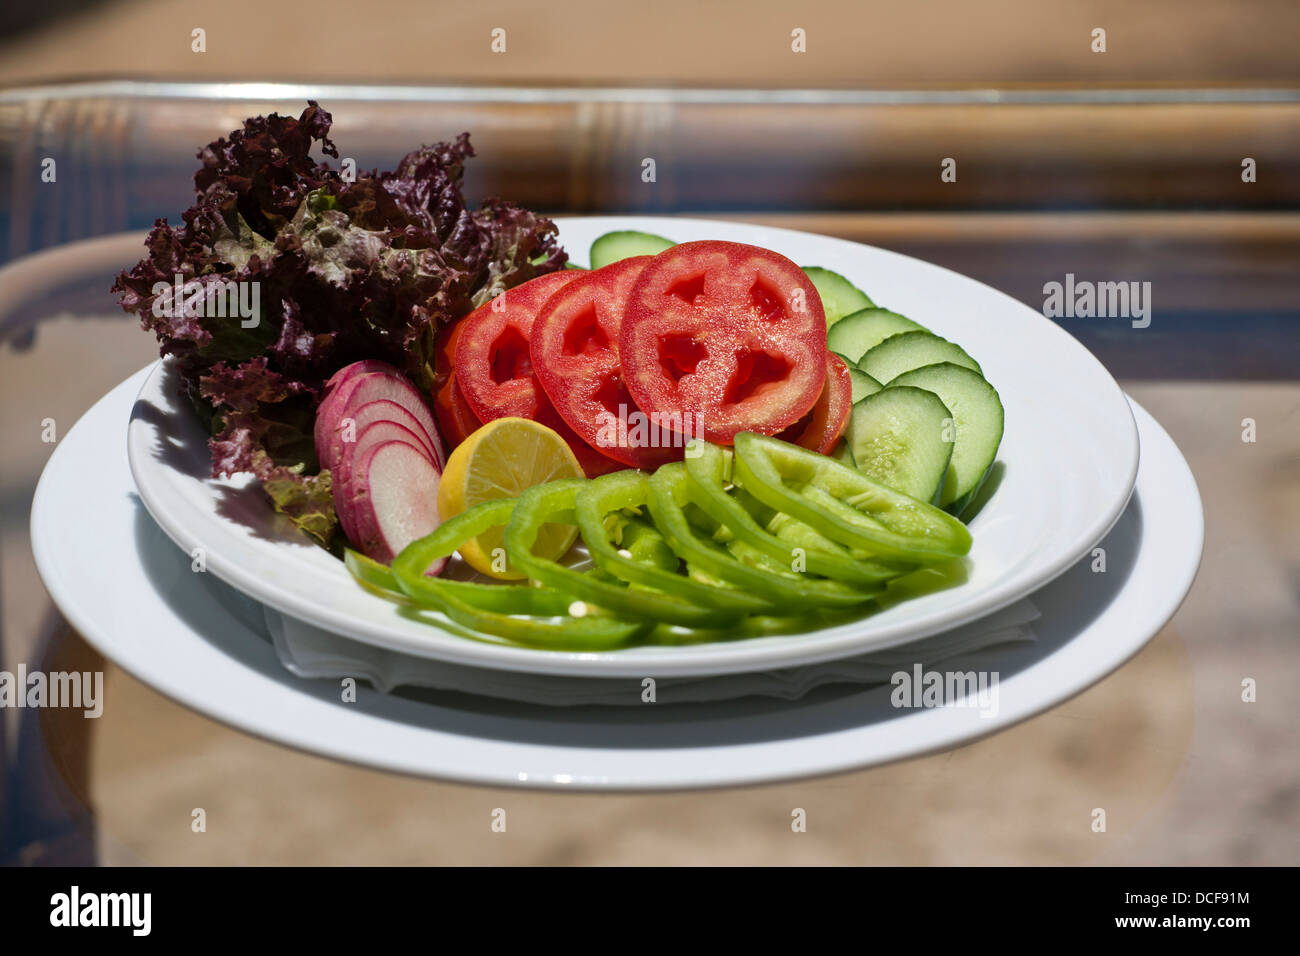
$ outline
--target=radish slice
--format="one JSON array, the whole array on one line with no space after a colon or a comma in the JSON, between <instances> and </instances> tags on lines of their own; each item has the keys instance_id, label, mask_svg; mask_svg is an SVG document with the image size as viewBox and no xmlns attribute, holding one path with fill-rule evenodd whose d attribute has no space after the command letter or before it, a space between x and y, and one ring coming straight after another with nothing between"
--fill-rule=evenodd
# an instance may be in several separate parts
<instances>
[{"instance_id":1,"label":"radish slice","mask_svg":"<svg viewBox=\"0 0 1300 956\"><path fill-rule=\"evenodd\" d=\"M403 406L389 400L378 400L350 409L336 427L340 432L342 457L347 457L349 445L354 449L361 436L371 425L381 422L390 422L400 426L412 433L412 437L433 461L438 461L434 446L417 418ZM352 424L348 429L349 419Z\"/></svg>"},{"instance_id":2,"label":"radish slice","mask_svg":"<svg viewBox=\"0 0 1300 956\"><path fill-rule=\"evenodd\" d=\"M363 405L375 401L391 401L405 408L419 423L434 453L433 457L440 467L445 463L445 454L435 421L421 394L402 376L385 372L362 372L342 380L326 397L318 409L314 435L318 457L323 467L336 467L341 451L341 437L339 433L345 420Z\"/></svg>"},{"instance_id":3,"label":"radish slice","mask_svg":"<svg viewBox=\"0 0 1300 956\"><path fill-rule=\"evenodd\" d=\"M336 501L338 508L348 510L357 530L355 542L368 557L387 564L411 542L432 533L440 523L436 505L436 498L440 472L418 447L404 441L386 441L372 447L355 461L348 495Z\"/></svg>"},{"instance_id":4,"label":"radish slice","mask_svg":"<svg viewBox=\"0 0 1300 956\"><path fill-rule=\"evenodd\" d=\"M423 446L420 437L409 429L393 421L379 419L358 432L354 441L344 441L334 472L337 477L334 486L335 499L347 500L352 497L357 471L354 467L354 463L361 461L372 448L385 442L400 441L412 445L432 463L432 457ZM350 540L359 541L360 535L352 519L353 514L350 510L344 509L339 512L341 526Z\"/></svg>"},{"instance_id":5,"label":"radish slice","mask_svg":"<svg viewBox=\"0 0 1300 956\"><path fill-rule=\"evenodd\" d=\"M390 364L379 360L362 360L350 364L335 372L325 383L326 390L330 390L356 375L374 372L381 372L396 376L401 376L400 370Z\"/></svg>"}]
</instances>

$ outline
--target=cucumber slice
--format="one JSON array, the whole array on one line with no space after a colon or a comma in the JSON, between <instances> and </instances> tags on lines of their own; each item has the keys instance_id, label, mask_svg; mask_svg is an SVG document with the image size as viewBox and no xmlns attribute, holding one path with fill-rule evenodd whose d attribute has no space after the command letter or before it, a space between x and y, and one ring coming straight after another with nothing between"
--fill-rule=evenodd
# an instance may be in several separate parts
<instances>
[{"instance_id":1,"label":"cucumber slice","mask_svg":"<svg viewBox=\"0 0 1300 956\"><path fill-rule=\"evenodd\" d=\"M843 276L818 266L807 266L802 269L816 288L823 305L828 329L841 319L855 312L875 306L869 297L850 283Z\"/></svg>"},{"instance_id":2,"label":"cucumber slice","mask_svg":"<svg viewBox=\"0 0 1300 956\"><path fill-rule=\"evenodd\" d=\"M851 401L855 405L870 395L880 391L883 387L881 383L846 360L849 370L851 385Z\"/></svg>"},{"instance_id":3,"label":"cucumber slice","mask_svg":"<svg viewBox=\"0 0 1300 956\"><path fill-rule=\"evenodd\" d=\"M960 515L976 496L994 462L1003 432L1004 411L996 390L980 375L968 368L946 362L916 369L900 375L885 391L904 386L918 387L934 392L951 411L955 425L955 441L939 505L955 515Z\"/></svg>"},{"instance_id":4,"label":"cucumber slice","mask_svg":"<svg viewBox=\"0 0 1300 956\"><path fill-rule=\"evenodd\" d=\"M603 234L593 242L590 255L592 269L596 269L624 259L642 255L655 255L675 245L673 241L656 235L634 231L617 231Z\"/></svg>"},{"instance_id":5,"label":"cucumber slice","mask_svg":"<svg viewBox=\"0 0 1300 956\"><path fill-rule=\"evenodd\" d=\"M855 312L839 321L828 332L827 340L828 348L846 358L850 364L856 364L866 352L892 335L912 331L928 331L917 323L899 314L880 308L867 308Z\"/></svg>"},{"instance_id":6,"label":"cucumber slice","mask_svg":"<svg viewBox=\"0 0 1300 956\"><path fill-rule=\"evenodd\" d=\"M883 385L845 359L849 372L851 384L851 401L855 406L867 397L881 391ZM853 454L846 440L841 440L832 452L830 456L850 466L854 466Z\"/></svg>"},{"instance_id":7,"label":"cucumber slice","mask_svg":"<svg viewBox=\"0 0 1300 956\"><path fill-rule=\"evenodd\" d=\"M925 331L913 331L893 335L864 354L857 364L860 369L886 385L892 384L894 379L906 372L925 366L945 362L966 367L981 375L979 364L954 343Z\"/></svg>"},{"instance_id":8,"label":"cucumber slice","mask_svg":"<svg viewBox=\"0 0 1300 956\"><path fill-rule=\"evenodd\" d=\"M925 502L935 504L945 484L944 479L953 451L953 417L946 405L933 391L911 386L890 386L854 405L845 438L857 470L880 483Z\"/></svg>"}]
</instances>

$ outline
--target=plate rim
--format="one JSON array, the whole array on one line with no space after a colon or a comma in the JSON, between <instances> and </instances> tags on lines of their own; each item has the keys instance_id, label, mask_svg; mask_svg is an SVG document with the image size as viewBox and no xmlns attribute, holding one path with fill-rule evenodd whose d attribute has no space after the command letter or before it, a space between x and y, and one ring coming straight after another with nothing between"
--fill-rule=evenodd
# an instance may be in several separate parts
<instances>
[{"instance_id":1,"label":"plate rim","mask_svg":"<svg viewBox=\"0 0 1300 956\"><path fill-rule=\"evenodd\" d=\"M303 707L275 708L263 702L265 710L299 715L295 729L286 730L283 721L269 728L259 723L228 684L217 691L200 677L198 686L178 687L157 672L166 668L151 657L124 664L121 649L101 633L94 614L84 614L71 586L56 570L42 529L52 513L45 503L55 482L52 476L77 425L51 455L34 494L30 530L35 563L54 601L84 638L129 674L173 700L222 723L271 742L321 756L386 771L465 784L562 791L658 792L713 789L825 777L950 749L1011 727L1074 697L1130 660L1164 627L1181 606L1197 575L1204 545L1204 507L1194 476L1176 444L1153 417L1130 398L1131 403L1166 448L1151 463L1173 468L1184 482L1189 513L1179 516L1178 530L1187 535L1176 577L1163 573L1159 580L1170 586L1167 595L1136 637L1116 638L1123 628L1103 627L1107 614L1133 585L1127 582L1105 611L1050 655L1001 683L1001 691L1014 686L1018 694L986 725L970 721L956 733L941 730L962 712L949 708L926 709L908 716L910 734L894 734L890 745L867 756L846 743L871 743L860 739L886 726L874 723L801 737L707 748L707 752L746 750L751 758L773 747L802 759L796 768L762 759L745 759L746 771L724 770L722 761L709 761L707 774L682 775L670 757L675 772L632 776L509 773L507 769L433 768L415 758L446 751L428 746L404 752L393 746L385 757L371 747L343 746L307 713L331 720L365 721L371 731L413 732L417 740L450 742L470 739L442 728L420 727L313 698L302 698ZM1084 634L1095 630L1121 645L1109 656L1088 655L1086 667L1056 669L1066 676L1049 690L1036 671L1063 654L1069 655ZM817 741L822 752L832 749L836 758L809 764L810 741ZM488 739L489 747L507 744L538 750L576 749ZM242 662L234 661L238 673L254 681L272 681ZM647 757L644 749L638 751L637 767L654 766L665 750ZM292 683L271 682L278 693L293 693ZM1152 546L1144 515L1143 545L1138 554ZM483 740L475 738L473 752L480 753ZM353 734L351 740L372 739L370 734ZM150 599L162 598L150 587ZM920 726L928 733L918 740ZM191 631L189 637L204 641Z\"/></svg>"},{"instance_id":2,"label":"plate rim","mask_svg":"<svg viewBox=\"0 0 1300 956\"><path fill-rule=\"evenodd\" d=\"M740 222L684 217L624 216L556 217L562 233L566 224L640 226L683 224L698 228L737 226L840 246L849 251L864 249L947 273L962 281L974 283L1003 302L1008 310L1027 310L1056 336L1062 346L1076 351L1075 359L1103 375L1128 415L1119 440L1125 447L1128 470L1121 483L1127 490L1094 518L1077 537L1078 544L1049 562L983 591L957 607L936 611L920 621L900 621L889 627L834 634L808 632L798 636L798 644L762 644L761 639L646 650L638 647L602 652L550 651L458 637L431 626L419 639L377 618L349 614L343 622L296 589L271 586L216 549L207 549L208 570L239 591L290 616L343 636L377 646L470 666L521 672L563 674L573 676L703 676L726 673L742 673L833 660L872 650L898 646L981 619L1008 606L1057 578L1111 530L1132 497L1141 456L1137 425L1124 392L1102 363L1067 331L1010 296L974 278L921 259L862 243L796 230ZM187 552L197 543L178 518L159 508L151 490L151 477L133 452L137 422L133 416L128 426L127 445L132 476L149 513L175 543ZM165 360L158 361L141 386L142 395Z\"/></svg>"}]
</instances>

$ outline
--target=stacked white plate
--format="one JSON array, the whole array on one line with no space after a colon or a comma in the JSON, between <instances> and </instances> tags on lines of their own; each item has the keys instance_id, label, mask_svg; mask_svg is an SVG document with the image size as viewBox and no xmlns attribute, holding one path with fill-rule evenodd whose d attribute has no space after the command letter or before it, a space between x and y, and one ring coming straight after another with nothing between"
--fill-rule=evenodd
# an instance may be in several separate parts
<instances>
[{"instance_id":1,"label":"stacked white plate","mask_svg":"<svg viewBox=\"0 0 1300 956\"><path fill-rule=\"evenodd\" d=\"M165 362L143 370L105 396L64 439L46 467L33 505L32 537L38 565L54 600L88 640L129 672L191 707L254 733L323 754L394 770L490 784L643 789L729 785L839 771L951 746L1025 718L1076 693L1121 664L1155 634L1185 597L1201 554L1202 514L1195 483L1175 445L1080 344L1041 315L976 281L918 260L840 240L756 226L697 220L619 217L560 220L561 239L574 252L613 228L649 231L677 240L718 238L758 244L841 273L878 302L957 342L978 360L1007 410L995 489L970 525L974 541L962 583L890 606L853 623L792 635L678 647L642 647L604 653L545 652L458 637L399 614L394 605L356 586L339 561L296 535L247 481L211 480L205 436ZM856 667L864 657L897 668L942 658L944 670L998 674L993 706L903 707L876 669ZM380 685L415 682L439 688L390 694L362 685L355 702L344 701L338 677L353 666ZM1031 605L1042 615L1031 624L1035 639L970 650L1025 622ZM280 658L302 650L329 681L292 675ZM647 677L659 685L654 702L643 700ZM621 693L630 706L606 706Z\"/></svg>"}]
</instances>

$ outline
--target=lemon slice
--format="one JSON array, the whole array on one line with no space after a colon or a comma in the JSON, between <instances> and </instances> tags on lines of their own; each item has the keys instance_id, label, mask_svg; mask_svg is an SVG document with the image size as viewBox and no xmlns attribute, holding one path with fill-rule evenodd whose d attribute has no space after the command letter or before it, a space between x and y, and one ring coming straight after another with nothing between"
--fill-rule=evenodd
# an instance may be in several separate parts
<instances>
[{"instance_id":1,"label":"lemon slice","mask_svg":"<svg viewBox=\"0 0 1300 956\"><path fill-rule=\"evenodd\" d=\"M514 498L529 488L555 479L581 477L585 474L570 447L553 429L529 419L510 417L492 420L475 431L450 454L439 483L437 497L438 515L444 521L483 501L507 497ZM516 580L528 577L510 566L503 544L504 528L494 528L464 543L459 550L463 559L478 572L500 579ZM540 556L557 559L567 552L577 537L576 526L548 524L541 529L533 550Z\"/></svg>"}]
</instances>

